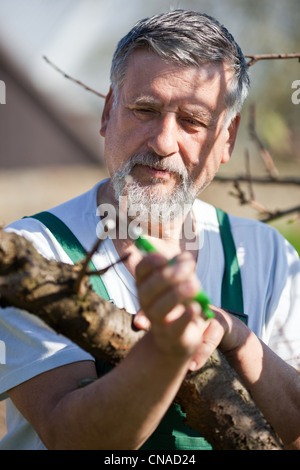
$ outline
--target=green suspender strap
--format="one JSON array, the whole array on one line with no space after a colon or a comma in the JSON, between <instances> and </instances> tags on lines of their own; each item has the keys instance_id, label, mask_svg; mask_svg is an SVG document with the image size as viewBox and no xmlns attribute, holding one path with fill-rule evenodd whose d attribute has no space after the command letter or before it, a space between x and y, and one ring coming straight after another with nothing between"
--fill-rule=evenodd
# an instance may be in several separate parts
<instances>
[{"instance_id":1,"label":"green suspender strap","mask_svg":"<svg viewBox=\"0 0 300 470\"><path fill-rule=\"evenodd\" d=\"M190 427L183 424L185 415L178 405L172 404L156 430L145 443L141 449L150 450L211 450L212 448L208 442ZM225 269L222 284L222 291L221 296L223 308L238 316L244 321L246 320L243 310L243 302L242 287L239 269L234 242L232 237L228 215L219 209L216 208L225 260ZM62 221L52 214L48 212L42 212L31 217L42 222L52 233L73 262L81 261L86 255L86 251L71 231ZM106 300L110 300L106 289L103 282L99 276L93 276L91 279L94 290ZM110 369L96 360L96 364L99 375L102 375ZM95 266L91 263L90 268L96 270Z\"/></svg>"},{"instance_id":2,"label":"green suspender strap","mask_svg":"<svg viewBox=\"0 0 300 470\"><path fill-rule=\"evenodd\" d=\"M243 296L242 283L240 270L237 257L236 249L231 231L230 223L228 214L220 209L216 209L217 216L219 225L224 254L225 266L222 282L221 295L221 304L222 308L228 310L247 324L247 317L244 313Z\"/></svg>"}]
</instances>

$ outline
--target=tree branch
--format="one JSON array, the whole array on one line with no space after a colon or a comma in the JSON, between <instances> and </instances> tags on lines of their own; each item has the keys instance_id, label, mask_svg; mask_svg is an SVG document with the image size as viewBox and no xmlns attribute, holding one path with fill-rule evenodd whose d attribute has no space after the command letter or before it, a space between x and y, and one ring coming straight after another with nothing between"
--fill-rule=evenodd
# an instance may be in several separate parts
<instances>
[{"instance_id":1,"label":"tree branch","mask_svg":"<svg viewBox=\"0 0 300 470\"><path fill-rule=\"evenodd\" d=\"M272 185L276 184L277 185L300 185L300 178L296 177L279 177L276 179L268 177L270 176L265 177L255 176L251 175L251 179L252 183L261 184ZM248 182L248 176L239 174L241 175L216 175L213 181L218 181L222 183L226 183L238 181L241 182Z\"/></svg>"},{"instance_id":2,"label":"tree branch","mask_svg":"<svg viewBox=\"0 0 300 470\"><path fill-rule=\"evenodd\" d=\"M43 258L26 239L13 233L8 233L2 230L0 234L0 306L5 307L11 305L25 310L37 316L55 331L64 335L96 358L114 365L124 359L129 351L146 333L142 331L135 331L132 327L132 315L99 297L92 289L87 275L81 279L80 295L73 289L83 264L70 265ZM237 375L229 365L220 352L216 351L204 367L199 371L188 374L176 396L176 402L180 404L186 414L187 423L207 439L215 449L282 449L282 444L253 401Z\"/></svg>"},{"instance_id":3,"label":"tree branch","mask_svg":"<svg viewBox=\"0 0 300 470\"><path fill-rule=\"evenodd\" d=\"M273 180L277 180L279 173L276 167L273 159L269 151L265 146L258 134L256 130L256 126L255 105L251 105L249 112L249 133L250 137L255 143L258 148L263 161L265 165L266 169L270 176Z\"/></svg>"},{"instance_id":4,"label":"tree branch","mask_svg":"<svg viewBox=\"0 0 300 470\"><path fill-rule=\"evenodd\" d=\"M59 68L45 56L43 56L43 58L49 65L66 78L82 87L86 90L93 93L94 94L101 98L105 98L107 96L103 94L86 85L82 82L72 77L64 72Z\"/></svg>"},{"instance_id":5,"label":"tree branch","mask_svg":"<svg viewBox=\"0 0 300 470\"><path fill-rule=\"evenodd\" d=\"M261 157L264 163L268 176L264 177L255 177L251 174L249 153L246 149L245 168L245 175L229 176L225 177L219 176L215 176L214 180L221 182L232 182L236 192L230 192L229 194L237 198L241 205L248 205L252 207L260 213L262 222L270 222L274 220L290 214L299 212L299 204L284 210L269 210L264 207L264 205L256 200L254 193L253 183L285 185L300 185L300 178L292 177L281 178L275 164L271 154L256 131L255 118L255 106L251 105L249 112L249 123L248 127L250 136L258 148ZM247 182L249 195L248 197L241 186L241 182Z\"/></svg>"},{"instance_id":6,"label":"tree branch","mask_svg":"<svg viewBox=\"0 0 300 470\"><path fill-rule=\"evenodd\" d=\"M245 55L246 58L250 58L250 59L247 64L249 67L252 66L259 61L264 60L268 60L289 59L296 59L294 58L300 59L300 53L288 53L278 54L274 53L276 54L252 54Z\"/></svg>"}]
</instances>

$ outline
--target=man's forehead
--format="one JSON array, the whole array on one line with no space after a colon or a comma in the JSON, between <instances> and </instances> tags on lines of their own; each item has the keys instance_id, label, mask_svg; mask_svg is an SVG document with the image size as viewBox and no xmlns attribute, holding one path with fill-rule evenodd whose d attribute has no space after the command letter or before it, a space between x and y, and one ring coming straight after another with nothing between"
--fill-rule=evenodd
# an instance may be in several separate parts
<instances>
[{"instance_id":1,"label":"man's forehead","mask_svg":"<svg viewBox=\"0 0 300 470\"><path fill-rule=\"evenodd\" d=\"M223 74L233 74L232 68L229 63L222 61L217 61L201 60L199 57L199 63L192 65L182 63L178 60L174 60L161 57L158 53L142 48L132 51L128 58L126 68L127 69L138 67L143 67L149 63L155 61L155 63L163 69L168 70L188 70L200 73L208 78L213 77L216 73Z\"/></svg>"},{"instance_id":2,"label":"man's forehead","mask_svg":"<svg viewBox=\"0 0 300 470\"><path fill-rule=\"evenodd\" d=\"M211 86L215 86L224 92L233 76L233 71L227 63L207 61L196 66L187 66L179 64L174 61L167 61L154 52L145 51L144 49L134 51L129 58L126 71L124 84L130 87L130 83L137 83L138 86L146 85L161 79L166 79L170 81L170 85L176 85L176 78L179 86L181 81L183 85L187 84L195 89L205 83L209 83Z\"/></svg>"}]
</instances>

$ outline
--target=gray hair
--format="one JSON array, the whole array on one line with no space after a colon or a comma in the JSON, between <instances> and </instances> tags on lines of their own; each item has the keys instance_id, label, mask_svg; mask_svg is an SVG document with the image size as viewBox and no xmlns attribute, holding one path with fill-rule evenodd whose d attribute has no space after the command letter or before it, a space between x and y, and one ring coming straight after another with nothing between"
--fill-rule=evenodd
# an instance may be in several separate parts
<instances>
[{"instance_id":1,"label":"gray hair","mask_svg":"<svg viewBox=\"0 0 300 470\"><path fill-rule=\"evenodd\" d=\"M224 99L227 110L226 119L227 126L240 111L248 93L250 83L245 58L240 48L226 28L213 18L207 15L192 11L180 10L176 10L156 15L139 21L119 42L113 57L111 72L111 84L117 96L125 80L126 68L130 54L135 50L143 48L158 54L164 60L174 62L181 66L200 66L204 63L209 61L217 63L228 63L234 74Z\"/></svg>"}]
</instances>

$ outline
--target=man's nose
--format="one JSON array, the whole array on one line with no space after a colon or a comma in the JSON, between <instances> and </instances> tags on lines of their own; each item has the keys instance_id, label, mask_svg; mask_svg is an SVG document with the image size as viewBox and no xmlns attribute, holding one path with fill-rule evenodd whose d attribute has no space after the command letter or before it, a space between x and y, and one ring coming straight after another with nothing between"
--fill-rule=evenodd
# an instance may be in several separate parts
<instances>
[{"instance_id":1,"label":"man's nose","mask_svg":"<svg viewBox=\"0 0 300 470\"><path fill-rule=\"evenodd\" d=\"M152 124L151 135L148 140L148 147L152 150L158 155L163 157L170 156L178 152L179 148L178 139L179 135L179 131L176 114L171 112L169 113L161 114L159 118L155 120Z\"/></svg>"}]
</instances>

